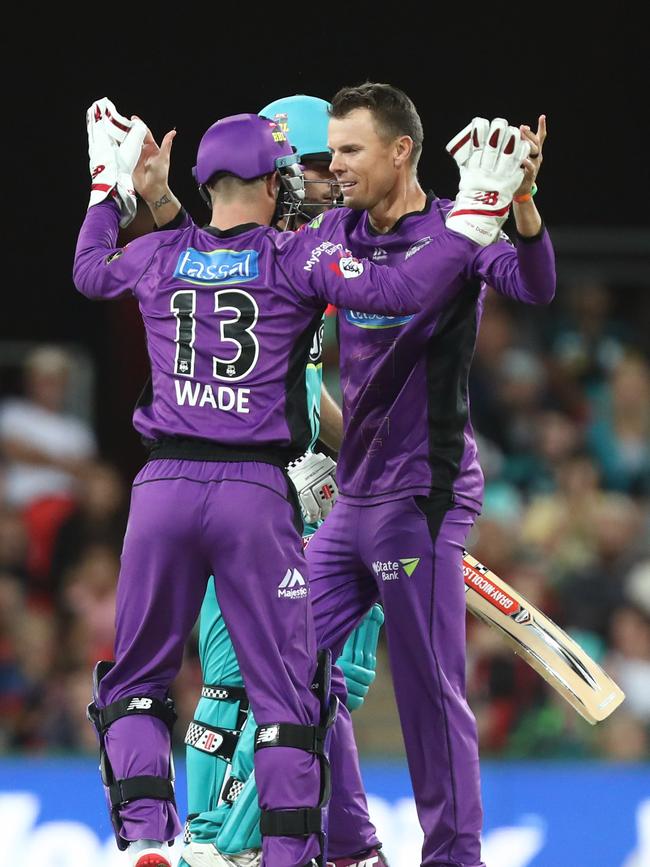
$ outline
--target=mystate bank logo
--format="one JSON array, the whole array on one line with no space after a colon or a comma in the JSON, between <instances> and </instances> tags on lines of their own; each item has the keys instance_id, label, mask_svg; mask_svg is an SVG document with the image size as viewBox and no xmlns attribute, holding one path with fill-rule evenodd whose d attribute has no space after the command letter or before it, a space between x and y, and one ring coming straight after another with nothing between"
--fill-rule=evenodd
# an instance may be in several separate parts
<instances>
[{"instance_id":1,"label":"mystate bank logo","mask_svg":"<svg viewBox=\"0 0 650 867\"><path fill-rule=\"evenodd\" d=\"M413 318L413 314L402 316L393 316L378 314L359 312L360 311L345 310L344 312L346 321L358 327L368 329L382 329L395 327L404 325Z\"/></svg>"},{"instance_id":2,"label":"mystate bank logo","mask_svg":"<svg viewBox=\"0 0 650 867\"><path fill-rule=\"evenodd\" d=\"M190 247L181 253L174 272L174 276L186 282L201 285L224 285L247 282L259 277L258 252L254 250L246 250L240 251L225 249L218 249L211 251L200 251Z\"/></svg>"},{"instance_id":3,"label":"mystate bank logo","mask_svg":"<svg viewBox=\"0 0 650 867\"><path fill-rule=\"evenodd\" d=\"M404 575L411 577L420 562L420 558L401 558L394 561L373 561L372 566L373 570L378 578L384 582L397 580Z\"/></svg>"}]
</instances>

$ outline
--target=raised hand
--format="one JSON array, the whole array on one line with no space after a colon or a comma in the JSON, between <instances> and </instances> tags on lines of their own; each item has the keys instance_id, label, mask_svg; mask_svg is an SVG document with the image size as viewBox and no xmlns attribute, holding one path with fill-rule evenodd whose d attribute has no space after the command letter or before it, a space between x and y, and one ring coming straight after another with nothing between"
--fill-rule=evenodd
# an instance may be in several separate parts
<instances>
[{"instance_id":1,"label":"raised hand","mask_svg":"<svg viewBox=\"0 0 650 867\"><path fill-rule=\"evenodd\" d=\"M531 145L518 128L509 125L505 119L497 118L490 122L484 118L477 117L448 143L446 148L459 167L460 175L459 191L452 209L447 217L446 223L448 228L464 235L481 246L489 245L499 237L501 228L508 216L513 196L522 183L525 171L523 164L528 156Z\"/></svg>"},{"instance_id":2,"label":"raised hand","mask_svg":"<svg viewBox=\"0 0 650 867\"><path fill-rule=\"evenodd\" d=\"M152 134L147 128L140 158L133 172L133 179L135 188L138 193L150 207L167 203L160 201L170 194L168 182L172 144L176 134L176 130L167 131L159 147Z\"/></svg>"},{"instance_id":3,"label":"raised hand","mask_svg":"<svg viewBox=\"0 0 650 867\"><path fill-rule=\"evenodd\" d=\"M547 132L546 115L540 115L538 119L537 131L534 133L528 125L521 125L519 128L521 132L522 138L530 143L530 152L527 158L521 163L524 170L524 176L521 184L515 192L515 196L526 195L530 193L536 181L543 159L542 151Z\"/></svg>"}]
</instances>

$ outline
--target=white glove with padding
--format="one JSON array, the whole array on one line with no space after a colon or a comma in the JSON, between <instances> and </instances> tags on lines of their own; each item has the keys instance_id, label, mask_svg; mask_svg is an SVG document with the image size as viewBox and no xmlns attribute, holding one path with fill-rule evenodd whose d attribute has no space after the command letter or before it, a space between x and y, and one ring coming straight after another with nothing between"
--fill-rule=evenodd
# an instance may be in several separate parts
<instances>
[{"instance_id":1,"label":"white glove with padding","mask_svg":"<svg viewBox=\"0 0 650 867\"><path fill-rule=\"evenodd\" d=\"M287 465L287 473L296 490L303 515L304 520L309 523L324 519L331 511L338 495L338 489L335 477L336 464L334 460L322 453L307 451L304 455Z\"/></svg>"},{"instance_id":2,"label":"white glove with padding","mask_svg":"<svg viewBox=\"0 0 650 867\"><path fill-rule=\"evenodd\" d=\"M498 239L502 225L507 218L514 194L522 181L524 173L522 163L530 151L530 142L521 138L520 130L501 118L494 119L491 123L486 118L477 117L447 144L446 149L458 164L460 172L459 191L452 209L447 216L446 224L449 229L464 235L481 246L486 246Z\"/></svg>"},{"instance_id":3,"label":"white glove with padding","mask_svg":"<svg viewBox=\"0 0 650 867\"><path fill-rule=\"evenodd\" d=\"M89 162L92 183L88 208L103 201L109 196L115 197L121 210L120 226L124 228L130 224L137 212L137 201L132 179L132 174L140 157L142 146L147 130L146 126L141 120L127 121L118 114L112 102L106 98L102 98L91 105L86 114L88 136Z\"/></svg>"}]
</instances>

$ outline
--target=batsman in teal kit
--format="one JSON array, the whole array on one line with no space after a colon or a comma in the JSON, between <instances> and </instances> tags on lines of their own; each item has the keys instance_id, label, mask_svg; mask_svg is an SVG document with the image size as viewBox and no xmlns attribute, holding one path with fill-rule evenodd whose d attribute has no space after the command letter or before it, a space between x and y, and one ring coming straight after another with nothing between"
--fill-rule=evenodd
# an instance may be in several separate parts
<instances>
[{"instance_id":1,"label":"batsman in teal kit","mask_svg":"<svg viewBox=\"0 0 650 867\"><path fill-rule=\"evenodd\" d=\"M297 500L288 483L285 467L304 453L312 437L307 411L305 366L326 305L384 315L410 315L428 305L441 304L474 255L472 242L452 231L440 233L422 253L392 269L354 258L342 245L302 233L280 232L270 227L274 214L265 211L271 194L281 203L305 194L295 152L277 124L256 115L236 115L213 123L200 142L194 179L214 191L213 213L223 206L217 195L223 174L244 180L260 178L266 224L255 220L222 228L187 226L138 238L122 248L116 246L118 229L132 218L135 200L130 180L146 130L136 121L119 148L109 141L101 104L93 104L87 115L92 183L90 205L78 237L73 274L76 288L90 299L106 300L132 295L137 299L145 327L152 385L134 412L133 424L149 448L149 459L134 480L117 590L115 662L97 664L91 716L99 736L103 780L118 846L131 849L136 867L167 867L163 846L182 831L174 799L170 742L175 713L167 691L179 671L186 642L201 607L209 575L214 575L218 601L233 644L255 720L255 777L261 811L262 863L276 867L304 867L326 857L325 810L329 795L328 745L338 702L330 695L327 654L318 655Z\"/></svg>"}]
</instances>

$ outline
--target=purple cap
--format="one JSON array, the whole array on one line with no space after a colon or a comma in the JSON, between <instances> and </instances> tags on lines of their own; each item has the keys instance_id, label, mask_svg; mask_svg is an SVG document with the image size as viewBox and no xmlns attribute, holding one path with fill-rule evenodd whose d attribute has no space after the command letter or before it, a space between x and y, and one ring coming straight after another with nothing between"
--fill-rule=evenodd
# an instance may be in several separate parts
<instances>
[{"instance_id":1,"label":"purple cap","mask_svg":"<svg viewBox=\"0 0 650 867\"><path fill-rule=\"evenodd\" d=\"M247 180L262 176L281 168L298 162L298 157L280 126L270 119L253 114L240 114L220 119L205 132L200 142L197 155L197 163L193 170L193 175L198 184L204 184L217 172L228 173Z\"/></svg>"}]
</instances>

